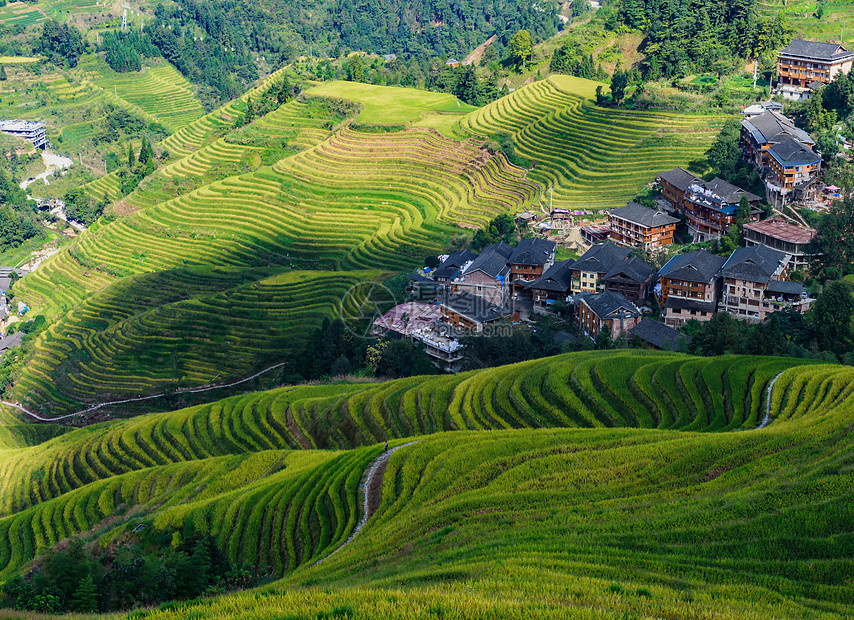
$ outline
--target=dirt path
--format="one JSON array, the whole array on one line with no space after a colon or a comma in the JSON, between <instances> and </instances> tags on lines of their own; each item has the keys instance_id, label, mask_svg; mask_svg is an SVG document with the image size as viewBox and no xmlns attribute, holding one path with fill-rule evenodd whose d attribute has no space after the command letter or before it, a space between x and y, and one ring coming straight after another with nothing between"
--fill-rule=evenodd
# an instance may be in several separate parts
<instances>
[{"instance_id":1,"label":"dirt path","mask_svg":"<svg viewBox=\"0 0 854 620\"><path fill-rule=\"evenodd\" d=\"M756 428L756 430L762 429L768 425L770 421L770 412L771 400L772 392L774 385L779 377L786 371L782 371L772 379L767 389L766 406L766 410L764 418L760 424Z\"/></svg>"},{"instance_id":2,"label":"dirt path","mask_svg":"<svg viewBox=\"0 0 854 620\"><path fill-rule=\"evenodd\" d=\"M362 504L362 517L346 541L326 556L311 564L309 568L313 567L328 559L350 544L364 527L369 519L377 510L381 503L381 494L385 471L391 455L402 448L412 445L417 442L413 441L392 448L375 459L366 471L364 482L360 486L365 490Z\"/></svg>"}]
</instances>

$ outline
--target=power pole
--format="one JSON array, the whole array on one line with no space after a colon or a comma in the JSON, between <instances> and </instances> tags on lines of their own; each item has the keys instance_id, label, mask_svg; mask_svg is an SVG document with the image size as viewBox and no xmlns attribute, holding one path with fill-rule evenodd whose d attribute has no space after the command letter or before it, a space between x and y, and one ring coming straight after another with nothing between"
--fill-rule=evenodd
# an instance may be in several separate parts
<instances>
[{"instance_id":1,"label":"power pole","mask_svg":"<svg viewBox=\"0 0 854 620\"><path fill-rule=\"evenodd\" d=\"M758 59L754 57L754 62L753 83L753 88L755 91L757 86L758 70Z\"/></svg>"}]
</instances>

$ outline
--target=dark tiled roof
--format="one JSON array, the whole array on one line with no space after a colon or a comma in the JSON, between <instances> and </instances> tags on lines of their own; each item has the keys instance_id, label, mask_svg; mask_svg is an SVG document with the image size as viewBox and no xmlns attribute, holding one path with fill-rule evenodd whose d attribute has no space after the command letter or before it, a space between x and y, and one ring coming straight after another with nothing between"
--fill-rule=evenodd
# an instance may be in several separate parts
<instances>
[{"instance_id":1,"label":"dark tiled roof","mask_svg":"<svg viewBox=\"0 0 854 620\"><path fill-rule=\"evenodd\" d=\"M792 138L812 146L814 142L808 133L796 127L792 121L776 111L767 111L762 114L742 121L742 125L751 133L756 141L761 144L775 142L780 142L788 138Z\"/></svg>"},{"instance_id":2,"label":"dark tiled roof","mask_svg":"<svg viewBox=\"0 0 854 620\"><path fill-rule=\"evenodd\" d=\"M805 291L802 283L786 281L772 280L767 286L766 291L773 294L800 295Z\"/></svg>"},{"instance_id":3,"label":"dark tiled roof","mask_svg":"<svg viewBox=\"0 0 854 620\"><path fill-rule=\"evenodd\" d=\"M435 285L440 285L432 279L418 273L411 273L408 277L410 281L420 283L430 284Z\"/></svg>"},{"instance_id":4,"label":"dark tiled roof","mask_svg":"<svg viewBox=\"0 0 854 620\"><path fill-rule=\"evenodd\" d=\"M623 247L618 246L610 242L597 244L592 247L573 264L572 268L579 271L601 273L607 273L612 267L626 259L631 251L631 248Z\"/></svg>"},{"instance_id":5,"label":"dark tiled roof","mask_svg":"<svg viewBox=\"0 0 854 620\"><path fill-rule=\"evenodd\" d=\"M493 304L480 297L467 293L462 293L441 305L476 322L480 323L492 321L502 318L505 314L500 307Z\"/></svg>"},{"instance_id":6,"label":"dark tiled roof","mask_svg":"<svg viewBox=\"0 0 854 620\"><path fill-rule=\"evenodd\" d=\"M674 186L678 189L682 191L686 190L690 183L699 179L700 178L680 167L677 167L672 170L666 171L659 173L658 177L663 180Z\"/></svg>"},{"instance_id":7,"label":"dark tiled roof","mask_svg":"<svg viewBox=\"0 0 854 620\"><path fill-rule=\"evenodd\" d=\"M477 255L467 249L449 255L431 274L433 278L445 278L449 279L455 277L463 266L467 263L477 258Z\"/></svg>"},{"instance_id":8,"label":"dark tiled roof","mask_svg":"<svg viewBox=\"0 0 854 620\"><path fill-rule=\"evenodd\" d=\"M627 331L632 336L636 335L642 340L662 350L676 350L680 336L690 343L690 338L681 334L680 332L657 321L645 317L640 323Z\"/></svg>"},{"instance_id":9,"label":"dark tiled roof","mask_svg":"<svg viewBox=\"0 0 854 620\"><path fill-rule=\"evenodd\" d=\"M665 303L665 309L682 310L693 310L708 313L715 313L717 305L716 302L694 299L678 297L669 295Z\"/></svg>"},{"instance_id":10,"label":"dark tiled roof","mask_svg":"<svg viewBox=\"0 0 854 620\"><path fill-rule=\"evenodd\" d=\"M726 262L725 258L710 254L704 249L675 256L665 264L659 272L659 276L679 280L706 284L716 277L720 269Z\"/></svg>"},{"instance_id":11,"label":"dark tiled roof","mask_svg":"<svg viewBox=\"0 0 854 620\"><path fill-rule=\"evenodd\" d=\"M655 268L636 257L632 257L627 260L614 266L605 276L606 280L613 278L621 274L636 283L641 284L653 275Z\"/></svg>"},{"instance_id":12,"label":"dark tiled roof","mask_svg":"<svg viewBox=\"0 0 854 620\"><path fill-rule=\"evenodd\" d=\"M526 290L534 289L568 293L571 288L572 268L574 261L570 260L557 262L553 265L541 276L525 285Z\"/></svg>"},{"instance_id":13,"label":"dark tiled roof","mask_svg":"<svg viewBox=\"0 0 854 620\"><path fill-rule=\"evenodd\" d=\"M852 53L839 44L795 39L778 54L783 55L787 55L827 61L833 61L843 59L852 56Z\"/></svg>"},{"instance_id":14,"label":"dark tiled roof","mask_svg":"<svg viewBox=\"0 0 854 620\"><path fill-rule=\"evenodd\" d=\"M14 332L16 333L7 336L0 339L0 355L9 349L20 346L23 340L24 336L23 332Z\"/></svg>"},{"instance_id":15,"label":"dark tiled roof","mask_svg":"<svg viewBox=\"0 0 854 620\"><path fill-rule=\"evenodd\" d=\"M812 149L796 140L790 138L782 142L770 146L768 150L779 162L785 165L803 165L816 163L821 161L821 157L815 153Z\"/></svg>"},{"instance_id":16,"label":"dark tiled roof","mask_svg":"<svg viewBox=\"0 0 854 620\"><path fill-rule=\"evenodd\" d=\"M627 313L626 318L634 316L640 316L640 311L635 304L631 302L621 293L609 291L605 291L600 293L581 293L575 298L586 303L595 314L601 319L619 318L617 313L620 309L624 309Z\"/></svg>"},{"instance_id":17,"label":"dark tiled roof","mask_svg":"<svg viewBox=\"0 0 854 620\"><path fill-rule=\"evenodd\" d=\"M527 265L543 265L553 257L556 247L556 242L538 238L527 238L522 239L507 261L512 264Z\"/></svg>"},{"instance_id":18,"label":"dark tiled roof","mask_svg":"<svg viewBox=\"0 0 854 620\"><path fill-rule=\"evenodd\" d=\"M747 196L749 201L753 202L761 200L760 197L745 190L723 179L717 177L709 181L704 181L700 180L696 184L708 190L720 198L724 204L739 204L742 196Z\"/></svg>"},{"instance_id":19,"label":"dark tiled roof","mask_svg":"<svg viewBox=\"0 0 854 620\"><path fill-rule=\"evenodd\" d=\"M507 261L515 249L503 242L498 243L484 248L480 255L476 257L464 272L463 275L479 270L493 277L497 277L500 275L505 275L508 270L507 265Z\"/></svg>"},{"instance_id":20,"label":"dark tiled roof","mask_svg":"<svg viewBox=\"0 0 854 620\"><path fill-rule=\"evenodd\" d=\"M761 245L757 245L735 250L721 269L722 275L728 278L767 283L775 273L780 264L786 258L786 254Z\"/></svg>"},{"instance_id":21,"label":"dark tiled roof","mask_svg":"<svg viewBox=\"0 0 854 620\"><path fill-rule=\"evenodd\" d=\"M626 206L614 209L609 212L611 216L617 217L648 228L668 225L677 223L679 219L670 216L663 212L648 208L635 202L629 202Z\"/></svg>"}]
</instances>

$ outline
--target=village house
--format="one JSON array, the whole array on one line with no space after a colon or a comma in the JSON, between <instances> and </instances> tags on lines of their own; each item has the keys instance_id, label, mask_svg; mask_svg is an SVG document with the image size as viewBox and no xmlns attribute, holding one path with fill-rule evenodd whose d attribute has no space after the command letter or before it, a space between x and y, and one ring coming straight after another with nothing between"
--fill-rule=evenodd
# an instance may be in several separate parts
<instances>
[{"instance_id":1,"label":"village house","mask_svg":"<svg viewBox=\"0 0 854 620\"><path fill-rule=\"evenodd\" d=\"M583 241L588 244L592 245L604 242L608 240L610 233L610 229L608 225L592 224L585 224L580 229L580 233Z\"/></svg>"},{"instance_id":2,"label":"village house","mask_svg":"<svg viewBox=\"0 0 854 620\"><path fill-rule=\"evenodd\" d=\"M628 336L631 338L637 337L642 341L645 347L653 350L674 351L678 350L680 344L684 343L686 345L690 343L690 338L674 329L658 321L653 320L649 318L643 318L638 324L628 330Z\"/></svg>"},{"instance_id":3,"label":"village house","mask_svg":"<svg viewBox=\"0 0 854 620\"><path fill-rule=\"evenodd\" d=\"M556 251L556 242L538 238L526 238L521 240L507 261L510 269L510 280L512 284L514 296L523 291L526 285L540 277L550 267L554 264Z\"/></svg>"},{"instance_id":4,"label":"village house","mask_svg":"<svg viewBox=\"0 0 854 620\"><path fill-rule=\"evenodd\" d=\"M758 207L760 197L744 190L720 178L716 178L709 181L698 180L690 183L682 202L682 210L685 215L688 228L695 242L703 242L722 237L738 219L738 211L742 197L746 196L750 206L749 221L759 221L761 211Z\"/></svg>"},{"instance_id":5,"label":"village house","mask_svg":"<svg viewBox=\"0 0 854 620\"><path fill-rule=\"evenodd\" d=\"M483 249L481 253L463 268L460 274L452 280L452 290L453 294L466 293L480 297L493 304L501 306L506 302L507 290L507 279L510 273L510 268L507 263L515 249L503 241Z\"/></svg>"},{"instance_id":6,"label":"village house","mask_svg":"<svg viewBox=\"0 0 854 620\"><path fill-rule=\"evenodd\" d=\"M784 97L799 100L807 98L812 91L819 87L830 83L841 73L847 73L851 70L854 54L840 44L794 39L789 45L778 53L777 62L778 90Z\"/></svg>"},{"instance_id":7,"label":"village house","mask_svg":"<svg viewBox=\"0 0 854 620\"><path fill-rule=\"evenodd\" d=\"M573 265L576 261L570 260L555 262L543 275L534 281L526 284L525 289L533 300L535 305L544 305L554 301L565 301L572 291Z\"/></svg>"},{"instance_id":8,"label":"village house","mask_svg":"<svg viewBox=\"0 0 854 620\"><path fill-rule=\"evenodd\" d=\"M675 210L679 210L683 199L690 185L695 182L702 179L680 167L677 167L672 170L661 172L657 178L663 197L670 205Z\"/></svg>"},{"instance_id":9,"label":"village house","mask_svg":"<svg viewBox=\"0 0 854 620\"><path fill-rule=\"evenodd\" d=\"M737 318L751 322L761 322L769 314L789 307L803 313L812 300L808 299L801 284L787 281L790 260L787 254L768 248L762 244L735 250L721 269L723 280L723 292L720 310L728 312Z\"/></svg>"},{"instance_id":10,"label":"village house","mask_svg":"<svg viewBox=\"0 0 854 620\"><path fill-rule=\"evenodd\" d=\"M469 250L462 250L462 251L450 254L441 263L431 274L432 278L438 282L448 282L460 275L461 271L478 256Z\"/></svg>"},{"instance_id":11,"label":"village house","mask_svg":"<svg viewBox=\"0 0 854 620\"><path fill-rule=\"evenodd\" d=\"M550 223L552 229L561 230L566 230L572 225L572 217L570 211L564 208L555 208L550 211L551 225Z\"/></svg>"},{"instance_id":12,"label":"village house","mask_svg":"<svg viewBox=\"0 0 854 620\"><path fill-rule=\"evenodd\" d=\"M619 245L644 248L648 250L672 244L678 218L670 216L663 212L645 207L635 202L629 202L626 206L609 211L610 239Z\"/></svg>"},{"instance_id":13,"label":"village house","mask_svg":"<svg viewBox=\"0 0 854 620\"><path fill-rule=\"evenodd\" d=\"M790 119L775 111L767 111L757 116L743 119L741 123L740 140L740 145L748 160L754 164L763 176L767 174L770 164L768 150L773 144L777 144L793 139L811 148L815 144L809 134L801 129L796 127Z\"/></svg>"},{"instance_id":14,"label":"village house","mask_svg":"<svg viewBox=\"0 0 854 620\"><path fill-rule=\"evenodd\" d=\"M413 333L426 327L440 320L442 313L439 306L421 302L407 302L395 306L382 316L374 320L371 333L375 336L385 336L392 335L399 338L411 339Z\"/></svg>"},{"instance_id":15,"label":"village house","mask_svg":"<svg viewBox=\"0 0 854 620\"><path fill-rule=\"evenodd\" d=\"M630 301L641 304L645 303L649 293L649 288L656 269L637 257L632 257L615 265L604 277L605 290L622 294Z\"/></svg>"},{"instance_id":16,"label":"village house","mask_svg":"<svg viewBox=\"0 0 854 620\"><path fill-rule=\"evenodd\" d=\"M811 258L807 250L808 245L815 235L817 231L796 225L782 217L777 217L759 222L747 224L743 229L744 239L746 246L762 245L789 255L791 269L808 269Z\"/></svg>"},{"instance_id":17,"label":"village house","mask_svg":"<svg viewBox=\"0 0 854 620\"><path fill-rule=\"evenodd\" d=\"M720 292L720 270L726 261L723 257L713 255L704 250L676 255L659 270L660 302L664 309L663 316L665 324L671 327L679 327L689 320L707 321L715 313Z\"/></svg>"},{"instance_id":18,"label":"village house","mask_svg":"<svg viewBox=\"0 0 854 620\"><path fill-rule=\"evenodd\" d=\"M441 304L442 320L457 330L467 330L481 333L486 325L497 322L503 319L518 320L518 312L490 303L486 298L466 293L462 293Z\"/></svg>"},{"instance_id":19,"label":"village house","mask_svg":"<svg viewBox=\"0 0 854 620\"><path fill-rule=\"evenodd\" d=\"M768 149L768 157L769 169L766 178L766 192L768 200L773 206L780 206L793 200L798 202L813 200L819 193L819 174L822 160L820 156L808 146L794 139L790 138L782 142L771 145Z\"/></svg>"},{"instance_id":20,"label":"village house","mask_svg":"<svg viewBox=\"0 0 854 620\"><path fill-rule=\"evenodd\" d=\"M587 336L596 341L603 327L607 328L613 339L635 326L641 320L641 313L635 304L625 298L622 294L608 291L598 293L583 292L575 296L576 308L576 319L580 328Z\"/></svg>"},{"instance_id":21,"label":"village house","mask_svg":"<svg viewBox=\"0 0 854 620\"><path fill-rule=\"evenodd\" d=\"M572 287L571 292L575 294L581 292L595 292L604 288L604 279L607 273L616 265L626 259L631 251L631 248L618 246L610 242L594 245L572 265Z\"/></svg>"}]
</instances>

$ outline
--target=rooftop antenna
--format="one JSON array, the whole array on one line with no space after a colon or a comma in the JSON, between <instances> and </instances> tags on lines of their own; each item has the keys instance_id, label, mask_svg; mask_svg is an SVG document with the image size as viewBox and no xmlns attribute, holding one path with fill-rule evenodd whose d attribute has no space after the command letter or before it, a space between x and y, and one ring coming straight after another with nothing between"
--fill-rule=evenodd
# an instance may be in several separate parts
<instances>
[{"instance_id":1,"label":"rooftop antenna","mask_svg":"<svg viewBox=\"0 0 854 620\"><path fill-rule=\"evenodd\" d=\"M128 11L131 7L126 4L123 4L122 6L123 10L124 8L122 18L121 31L123 32L127 30L127 13Z\"/></svg>"}]
</instances>

